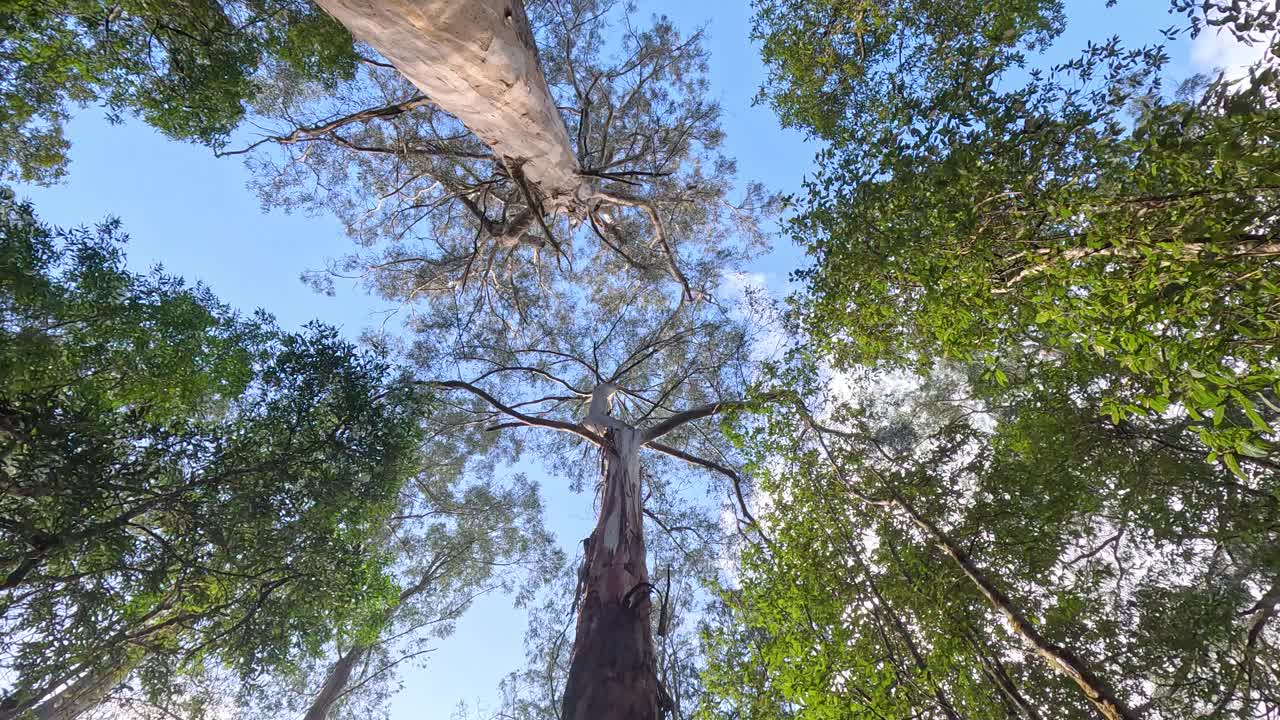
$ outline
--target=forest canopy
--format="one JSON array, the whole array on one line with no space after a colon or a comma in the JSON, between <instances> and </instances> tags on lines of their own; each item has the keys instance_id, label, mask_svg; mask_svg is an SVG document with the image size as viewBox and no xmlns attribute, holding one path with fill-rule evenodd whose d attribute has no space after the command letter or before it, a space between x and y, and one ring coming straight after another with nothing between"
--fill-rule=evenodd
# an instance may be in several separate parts
<instances>
[{"instance_id":1,"label":"forest canopy","mask_svg":"<svg viewBox=\"0 0 1280 720\"><path fill-rule=\"evenodd\" d=\"M398 311L358 340L319 322L294 331L220 303L206 286L125 265L121 222L63 230L47 226L11 191L0 202L0 634L0 720L86 716L392 718L395 691L452 659L432 654L483 594L498 593L528 611L523 665L506 673L489 702L456 711L475 720L1140 719L1280 720L1280 108L1280 7L1273 2L1162 1L1141 31L1106 37L1111 9L1055 0L754 0L751 38L764 66L756 103L818 151L800 188L740 175L730 151L772 153L766 137L731 145L707 33L611 0L378 0L66 2L0 7L0 163L7 178L49 184L65 178L71 108L90 105L240 161L263 207L335 217L352 249L303 279L325 294L355 285ZM1255 63L1182 76L1174 57L1207 36L1231 38ZM784 262L792 272L790 294L743 287L742 274ZM559 518L584 510L590 525L544 525L548 501ZM805 255L767 254L782 240Z\"/></svg>"}]
</instances>

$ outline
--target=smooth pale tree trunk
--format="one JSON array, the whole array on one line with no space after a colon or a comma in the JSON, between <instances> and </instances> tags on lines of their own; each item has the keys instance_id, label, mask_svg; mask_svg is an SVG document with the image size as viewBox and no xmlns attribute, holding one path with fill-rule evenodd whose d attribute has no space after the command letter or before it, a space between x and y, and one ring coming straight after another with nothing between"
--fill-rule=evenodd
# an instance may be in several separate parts
<instances>
[{"instance_id":1,"label":"smooth pale tree trunk","mask_svg":"<svg viewBox=\"0 0 1280 720\"><path fill-rule=\"evenodd\" d=\"M549 209L578 205L587 190L574 149L541 69L535 41L521 0L316 0L320 6L352 32L357 39L371 45L439 107L457 117L500 158L540 193Z\"/></svg>"},{"instance_id":2,"label":"smooth pale tree trunk","mask_svg":"<svg viewBox=\"0 0 1280 720\"><path fill-rule=\"evenodd\" d=\"M642 495L639 451L644 439L642 432L615 422L604 434L604 489L599 518L587 544L581 590L582 594L575 639L560 720L659 720L660 693L650 618L651 601L642 523Z\"/></svg>"}]
</instances>

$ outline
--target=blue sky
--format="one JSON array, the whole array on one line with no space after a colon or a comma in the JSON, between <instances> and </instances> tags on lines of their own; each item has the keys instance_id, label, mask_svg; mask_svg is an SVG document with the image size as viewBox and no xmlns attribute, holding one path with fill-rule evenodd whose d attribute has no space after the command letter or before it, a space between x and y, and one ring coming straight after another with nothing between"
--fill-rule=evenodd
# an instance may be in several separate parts
<instances>
[{"instance_id":1,"label":"blue sky","mask_svg":"<svg viewBox=\"0 0 1280 720\"><path fill-rule=\"evenodd\" d=\"M333 218L262 212L253 193L247 189L248 173L237 158L217 159L205 148L168 141L138 122L112 127L92 108L79 114L71 124L72 158L69 182L53 188L19 187L47 222L63 226L92 222L112 214L120 217L133 238L128 249L130 263L140 270L160 262L169 272L209 284L221 299L245 311L260 306L274 313L285 327L295 327L315 317L339 326L353 338L364 327L381 323L388 304L371 298L352 285L339 283L335 298L316 294L298 280L301 271L323 268L326 260L343 254L350 244ZM744 1L684 2L642 2L642 12L665 13L684 29L705 25L710 37L712 92L723 104L728 153L738 158L740 178L761 181L774 190L797 191L815 150L796 133L781 131L768 108L752 106L751 99L763 76L756 48L749 41L749 8ZM511 608L509 598L493 596L481 599L425 665L405 673L406 688L393 702L393 719L442 720L451 716L459 701L486 707L500 678L523 662L524 613ZM1118 8L1105 10L1105 0L1069 0L1072 23L1060 47L1067 51L1115 33L1134 43L1156 39L1156 29L1172 24L1167 0L1120 0ZM568 493L564 482L542 476L551 525L565 545L574 545L592 525L590 499ZM1241 62L1251 53L1211 37L1172 48L1171 78L1208 65ZM759 280L780 289L802 256L780 239L776 251L751 268Z\"/></svg>"}]
</instances>

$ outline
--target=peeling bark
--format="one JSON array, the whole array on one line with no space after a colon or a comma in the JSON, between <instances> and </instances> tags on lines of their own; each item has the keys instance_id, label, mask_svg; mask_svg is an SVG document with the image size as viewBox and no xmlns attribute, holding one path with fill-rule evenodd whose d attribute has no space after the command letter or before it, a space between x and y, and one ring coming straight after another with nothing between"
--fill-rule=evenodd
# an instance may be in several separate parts
<instances>
[{"instance_id":1,"label":"peeling bark","mask_svg":"<svg viewBox=\"0 0 1280 720\"><path fill-rule=\"evenodd\" d=\"M659 438L685 424L745 405L743 401L717 402L676 413L646 428L634 427L611 415L617 386L605 381L593 389L585 417L578 423L527 414L505 404L475 384L461 381L434 381L433 387L463 390L485 401L493 410L513 420L496 427L538 427L573 434L601 448L604 479L603 496L595 528L585 543L585 560L579 574L581 596L574 644L559 720L658 720L672 703L659 681L651 620L653 586L648 575L643 528L643 493L639 450L646 447L733 478L743 513L749 514L737 474L726 467L657 442Z\"/></svg>"},{"instance_id":2,"label":"peeling bark","mask_svg":"<svg viewBox=\"0 0 1280 720\"><path fill-rule=\"evenodd\" d=\"M660 715L660 694L650 616L651 604L642 521L642 496L639 450L643 442L643 433L613 420L604 435L604 493L597 524L587 544L583 598L578 617L574 647L561 711L561 720L657 720Z\"/></svg>"},{"instance_id":3,"label":"peeling bark","mask_svg":"<svg viewBox=\"0 0 1280 720\"><path fill-rule=\"evenodd\" d=\"M587 191L578 160L539 63L535 41L521 0L316 0L321 7L351 31L356 38L374 47L435 104L455 116L502 160L538 190L549 209L578 205L580 193Z\"/></svg>"}]
</instances>

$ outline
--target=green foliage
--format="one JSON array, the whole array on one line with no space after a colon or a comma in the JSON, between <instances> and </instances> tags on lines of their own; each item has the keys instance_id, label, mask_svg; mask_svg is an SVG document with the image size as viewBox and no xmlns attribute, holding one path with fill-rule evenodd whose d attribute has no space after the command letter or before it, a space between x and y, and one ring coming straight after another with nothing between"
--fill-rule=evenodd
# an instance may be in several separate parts
<instances>
[{"instance_id":1,"label":"green foliage","mask_svg":"<svg viewBox=\"0 0 1280 720\"><path fill-rule=\"evenodd\" d=\"M272 64L284 65L307 79L331 85L354 74L356 59L351 36L337 23L306 0L139 0L5 0L0 3L0 153L0 175L32 182L53 182L65 173L67 142L62 132L72 104L104 103L115 118L120 113L134 113L170 137L195 140L218 148L245 116L247 105L256 95L254 79L260 68Z\"/></svg>"},{"instance_id":2,"label":"green foliage","mask_svg":"<svg viewBox=\"0 0 1280 720\"><path fill-rule=\"evenodd\" d=\"M1129 704L1155 718L1268 716L1276 707L1277 627L1266 624L1279 600L1280 557L1273 548L1280 510L1276 473L1244 483L1167 435L1097 420L1088 404L1059 391L985 385L979 367L969 376L926 388L829 403L825 421L844 429L820 433L788 407L775 410L744 431L757 456L754 468L770 510L761 517L771 539L744 552L739 588L723 592L728 620L709 627L707 687L719 700L705 717L776 718L1092 718L1095 713L1075 686L1025 647L952 561L898 512L863 501L902 492L923 515L939 524L998 588L1005 592L1047 639L1086 660ZM789 377L788 387L814 387L810 380Z\"/></svg>"},{"instance_id":3,"label":"green foliage","mask_svg":"<svg viewBox=\"0 0 1280 720\"><path fill-rule=\"evenodd\" d=\"M944 3L921 0L887 3L870 0L755 0L754 38L760 42L769 77L760 97L772 106L786 125L799 127L830 141L894 145L900 142L889 130L936 120L938 115L958 113L993 96L988 79L1023 63L1025 50L1043 49L1063 28L1062 0L960 0Z\"/></svg>"},{"instance_id":4,"label":"green foliage","mask_svg":"<svg viewBox=\"0 0 1280 720\"><path fill-rule=\"evenodd\" d=\"M772 72L765 94L785 119L832 141L792 230L817 261L799 275L808 285L796 311L836 364L889 362L926 371L940 357L998 364L1006 358L1071 367L1083 378L1109 387L1095 410L1116 420L1185 409L1199 425L1206 452L1230 466L1275 453L1280 405L1280 315L1276 311L1280 249L1280 155L1277 151L1276 71L1264 64L1240 81L1192 79L1175 98L1161 91L1160 73L1168 57L1160 46L1127 50L1115 40L1089 46L1079 57L1047 69L1022 52L1039 47L1061 24L1053 3L908 3L900 15L869 14L868 3L825 4L814 18L785 3L759 3L758 28ZM1182 5L1200 27L1206 22L1244 34L1271 33L1275 12Z\"/></svg>"},{"instance_id":5,"label":"green foliage","mask_svg":"<svg viewBox=\"0 0 1280 720\"><path fill-rule=\"evenodd\" d=\"M1094 717L1079 687L1026 647L950 551L902 512L899 497L942 531L1050 644L1070 651L1136 715L1155 718L1273 716L1276 711L1276 628L1280 486L1274 457L1280 413L1280 315L1276 315L1280 180L1274 70L1260 64L1241 80L1194 78L1172 95L1162 89L1163 47L1125 49L1115 40L1087 46L1078 57L1048 68L1039 55L1063 28L1061 7L1049 2L865 3L757 2L757 30L771 74L763 95L786 121L828 142L792 233L814 258L791 308L813 351L777 380L816 407L825 428L784 408L739 431L768 503L769 541L744 553L741 586L724 592L725 612L743 627L711 631L708 688L723 701L708 715L746 717L987 718ZM1275 10L1177 0L1172 8L1190 21L1167 37L1214 26L1253 38L1274 36ZM834 368L849 394L822 402L823 365ZM887 376L914 387L902 396L884 389Z\"/></svg>"},{"instance_id":6,"label":"green foliage","mask_svg":"<svg viewBox=\"0 0 1280 720\"><path fill-rule=\"evenodd\" d=\"M222 663L246 679L318 651L335 637L375 633L397 592L379 543L404 482L417 471L424 398L388 365L342 340L332 328L314 324L301 333L283 333L265 313L242 319L217 302L209 291L156 271L142 277L124 270L119 223L62 231L40 225L29 206L5 194L0 212L0 570L0 622L9 638L0 661L12 682L0 710L17 713L50 697L63 682L111 667L136 673L146 691L166 698L175 676Z\"/></svg>"}]
</instances>

